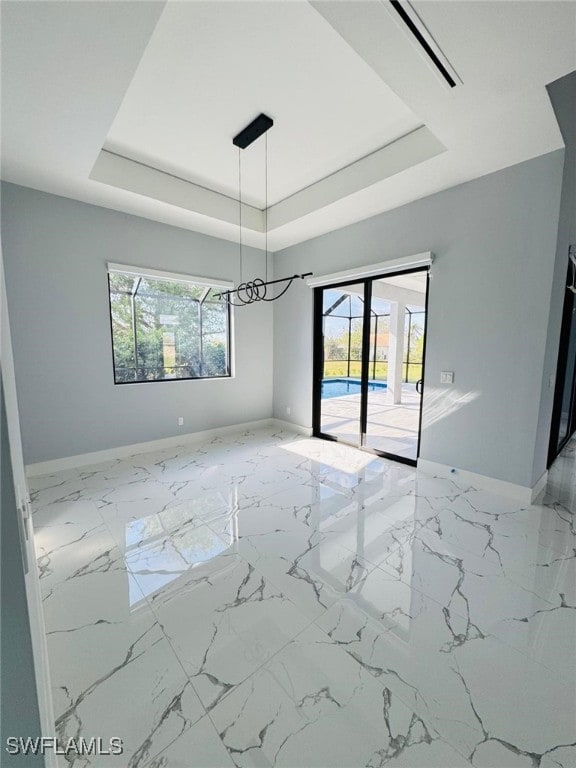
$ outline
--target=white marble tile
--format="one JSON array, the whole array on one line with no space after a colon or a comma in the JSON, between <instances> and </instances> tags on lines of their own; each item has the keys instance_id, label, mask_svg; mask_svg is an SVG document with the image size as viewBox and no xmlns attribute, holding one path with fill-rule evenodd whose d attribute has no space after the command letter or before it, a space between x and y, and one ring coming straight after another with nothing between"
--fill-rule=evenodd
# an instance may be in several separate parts
<instances>
[{"instance_id":1,"label":"white marble tile","mask_svg":"<svg viewBox=\"0 0 576 768\"><path fill-rule=\"evenodd\" d=\"M149 537L126 551L124 556L127 567L133 574L145 595L149 598L153 598L172 584L203 563L208 562L227 551L230 544L217 534L207 525L189 525L173 534L160 533Z\"/></svg>"},{"instance_id":2,"label":"white marble tile","mask_svg":"<svg viewBox=\"0 0 576 768\"><path fill-rule=\"evenodd\" d=\"M81 497L84 487L79 477L78 471L74 469L58 473L30 478L28 480L29 493L34 512L40 508L50 504L63 504L67 502L75 501Z\"/></svg>"},{"instance_id":3,"label":"white marble tile","mask_svg":"<svg viewBox=\"0 0 576 768\"><path fill-rule=\"evenodd\" d=\"M559 761L561 745L575 745L576 700L573 680L561 674L555 674L516 651L495 640L464 645L454 653L454 672L459 676L468 696L471 710L482 732L482 740L475 745L469 757L474 761L483 744L491 742L502 746L501 755L509 753L509 761L519 754L525 759L525 765L536 765L548 755ZM503 762L493 762L490 768L498 768Z\"/></svg>"},{"instance_id":4,"label":"white marble tile","mask_svg":"<svg viewBox=\"0 0 576 768\"><path fill-rule=\"evenodd\" d=\"M77 615L75 609L78 603L78 597L70 603L71 610L68 615L62 610L52 610L48 618L47 639L50 658L50 669L53 687L66 689L67 696L75 700L97 680L103 679L125 659L131 661L165 640L162 630L149 606L145 602L135 605L130 605L130 596L127 589L114 602L113 607L105 606L102 611L100 605L85 609L84 615ZM172 663L174 655L171 650L167 655ZM94 589L87 597L96 593Z\"/></svg>"},{"instance_id":5,"label":"white marble tile","mask_svg":"<svg viewBox=\"0 0 576 768\"><path fill-rule=\"evenodd\" d=\"M229 506L231 499L237 498L238 494L235 484L227 480L220 479L218 469L213 470L206 470L202 477L176 481L171 483L165 483L165 485L171 492L175 499L185 501L195 501L199 503L205 503L205 499L210 503L214 503L214 498L219 499L219 503L223 506Z\"/></svg>"},{"instance_id":6,"label":"white marble tile","mask_svg":"<svg viewBox=\"0 0 576 768\"><path fill-rule=\"evenodd\" d=\"M376 569L368 576L361 592L348 594L316 621L318 625L382 684L395 692L453 746L471 759L477 747L489 740L505 742L511 755L521 752L543 753L561 744L569 743L576 716L576 705L573 682L565 674L554 673L488 634L468 620ZM554 712L559 705L562 712Z\"/></svg>"},{"instance_id":7,"label":"white marble tile","mask_svg":"<svg viewBox=\"0 0 576 768\"><path fill-rule=\"evenodd\" d=\"M235 553L214 558L200 566L153 600L153 609L166 635L192 681L204 705L209 709L235 686L243 681L309 623L290 601L260 572Z\"/></svg>"},{"instance_id":8,"label":"white marble tile","mask_svg":"<svg viewBox=\"0 0 576 768\"><path fill-rule=\"evenodd\" d=\"M95 502L96 506L100 509L116 504L131 503L129 504L150 503L161 505L166 505L175 500L174 496L170 491L167 486L157 481L152 476L148 475L144 478L140 477L126 482L108 485L98 488L86 489L85 494Z\"/></svg>"},{"instance_id":9,"label":"white marble tile","mask_svg":"<svg viewBox=\"0 0 576 768\"><path fill-rule=\"evenodd\" d=\"M55 727L57 736L64 741L73 736L89 738L96 733L105 741L115 736L122 739L124 750L122 757L112 762L109 757L91 757L80 764L107 767L111 765L133 768L143 765L181 735L204 715L204 711L190 682L184 674L168 643L159 630L155 629L155 634L150 633L139 638L121 654L111 660L112 666L101 675L90 680L86 687L72 691L68 681L56 684L59 693Z\"/></svg>"},{"instance_id":10,"label":"white marble tile","mask_svg":"<svg viewBox=\"0 0 576 768\"><path fill-rule=\"evenodd\" d=\"M448 744L438 739L430 743L425 739L412 745L397 757L383 761L374 760L368 764L367 768L471 768L472 764Z\"/></svg>"},{"instance_id":11,"label":"white marble tile","mask_svg":"<svg viewBox=\"0 0 576 768\"><path fill-rule=\"evenodd\" d=\"M294 523L283 530L272 527L261 534L247 535L238 539L237 551L249 562L259 569L289 597L301 611L312 620L320 615L344 593L361 585L368 572L374 567L354 552L337 544L329 538L322 540L314 529L300 523Z\"/></svg>"},{"instance_id":12,"label":"white marble tile","mask_svg":"<svg viewBox=\"0 0 576 768\"><path fill-rule=\"evenodd\" d=\"M116 486L138 481L143 480L150 479L151 475L145 468L135 466L129 458L111 460L96 464L84 466L78 469L78 474L85 488L101 491L108 489L113 490Z\"/></svg>"},{"instance_id":13,"label":"white marble tile","mask_svg":"<svg viewBox=\"0 0 576 768\"><path fill-rule=\"evenodd\" d=\"M504 766L508 768L531 768L536 765L540 768L569 768L576 764L576 747L572 746L554 748L543 754L521 751L517 753L511 750L507 745L495 740L489 740L478 747L474 755L472 765L476 768L500 768Z\"/></svg>"},{"instance_id":14,"label":"white marble tile","mask_svg":"<svg viewBox=\"0 0 576 768\"><path fill-rule=\"evenodd\" d=\"M195 499L178 501L173 499L167 504L152 500L145 502L123 502L110 505L101 509L101 515L119 547L129 555L134 548L144 546L160 537L173 535L188 528L199 527L210 522L224 532L229 528L227 521L232 514L231 506L221 493L216 491Z\"/></svg>"},{"instance_id":15,"label":"white marble tile","mask_svg":"<svg viewBox=\"0 0 576 768\"><path fill-rule=\"evenodd\" d=\"M129 573L117 571L93 574L82 581L73 580L65 584L54 600L45 602L48 648L56 718L55 731L60 738L100 736L105 742L113 736L123 739L124 753L117 758L90 756L77 762L81 765L117 766L139 766L165 747L205 714L200 702L153 613Z\"/></svg>"},{"instance_id":16,"label":"white marble tile","mask_svg":"<svg viewBox=\"0 0 576 768\"><path fill-rule=\"evenodd\" d=\"M31 476L27 478L28 489L30 494L55 486L60 485L69 480L77 481L79 478L79 470L76 468L72 468L57 472Z\"/></svg>"},{"instance_id":17,"label":"white marble tile","mask_svg":"<svg viewBox=\"0 0 576 768\"><path fill-rule=\"evenodd\" d=\"M568 506L558 501L550 501L543 505L541 517L541 529L547 538L542 541L542 545L563 552L569 548L571 544L566 545L567 542L576 542L576 514L568 508Z\"/></svg>"},{"instance_id":18,"label":"white marble tile","mask_svg":"<svg viewBox=\"0 0 576 768\"><path fill-rule=\"evenodd\" d=\"M574 627L576 620L573 597L574 565L572 559L537 569L525 566L525 571L504 573L500 565L490 559L478 557L443 541L436 533L420 530L412 540L386 556L379 567L389 574L438 601L451 616L459 615L469 622L470 631L495 636L518 650L531 656L535 661L559 670L576 642ZM563 633L546 632L547 643L542 642L544 627L562 626ZM545 551L555 559L563 557L549 549Z\"/></svg>"},{"instance_id":19,"label":"white marble tile","mask_svg":"<svg viewBox=\"0 0 576 768\"><path fill-rule=\"evenodd\" d=\"M79 497L72 501L46 505L37 509L33 504L32 524L35 531L46 528L70 525L87 530L102 524L104 520L100 512L91 500Z\"/></svg>"},{"instance_id":20,"label":"white marble tile","mask_svg":"<svg viewBox=\"0 0 576 768\"><path fill-rule=\"evenodd\" d=\"M413 495L391 495L367 505L355 498L348 505L330 515L322 515L322 510L317 511L316 507L311 507L310 520L318 519L318 526L323 538L329 537L341 545L357 553L376 565L382 562L386 556L393 552L406 541L410 541L419 527L426 523L415 519L415 508L417 501Z\"/></svg>"},{"instance_id":21,"label":"white marble tile","mask_svg":"<svg viewBox=\"0 0 576 768\"><path fill-rule=\"evenodd\" d=\"M522 508L516 503L486 492L468 491L438 512L438 521L445 541L449 541L480 556L499 562L506 556L515 560L521 560L524 554L539 546L549 547L562 552L570 551L576 544L575 517L559 504L541 505Z\"/></svg>"},{"instance_id":22,"label":"white marble tile","mask_svg":"<svg viewBox=\"0 0 576 768\"><path fill-rule=\"evenodd\" d=\"M291 768L315 766L332 767L368 766L378 768L404 756L410 761L410 751L424 744L428 745L439 739L438 735L422 720L316 628L309 628L288 645L258 672L236 689L213 709L211 717L224 743L237 766L286 766ZM447 746L443 754L454 759L454 766L466 764L459 755Z\"/></svg>"},{"instance_id":23,"label":"white marble tile","mask_svg":"<svg viewBox=\"0 0 576 768\"><path fill-rule=\"evenodd\" d=\"M199 479L206 470L200 462L206 454L192 446L175 449L151 456L144 464L144 468L159 481L168 485Z\"/></svg>"},{"instance_id":24,"label":"white marble tile","mask_svg":"<svg viewBox=\"0 0 576 768\"><path fill-rule=\"evenodd\" d=\"M79 473L77 469L67 469L60 472L56 472L49 474L30 477L27 480L31 500L36 506L40 506L62 496L62 488L66 489L69 484L76 485L80 488L81 486Z\"/></svg>"},{"instance_id":25,"label":"white marble tile","mask_svg":"<svg viewBox=\"0 0 576 768\"><path fill-rule=\"evenodd\" d=\"M109 570L120 557L120 553L115 546L115 542L104 523L86 528L83 522L57 526L49 526L38 530L35 535L35 542L41 592L45 594L63 582L83 578L93 572Z\"/></svg>"},{"instance_id":26,"label":"white marble tile","mask_svg":"<svg viewBox=\"0 0 576 768\"><path fill-rule=\"evenodd\" d=\"M133 575L126 568L119 550L111 550L108 567L95 568L79 576L62 581L43 589L43 602L45 626L48 636L69 632L92 625L118 625L134 617L143 615L143 608L147 607L144 595Z\"/></svg>"},{"instance_id":27,"label":"white marble tile","mask_svg":"<svg viewBox=\"0 0 576 768\"><path fill-rule=\"evenodd\" d=\"M297 514L299 507L281 506L278 496L274 496L275 504L270 503L269 499L262 500L259 504L251 504L241 505L237 513L232 519L236 533L235 537L240 544L268 553L288 557L293 553L298 554L309 545L311 538L313 544L318 543L320 539L316 526L308 519L303 519Z\"/></svg>"},{"instance_id":28,"label":"white marble tile","mask_svg":"<svg viewBox=\"0 0 576 768\"><path fill-rule=\"evenodd\" d=\"M232 491L228 491L216 489L210 489L209 491L199 494L190 499L178 500L168 505L159 515L163 525L168 530L173 531L189 523L200 524L207 523L232 514L237 507L237 502Z\"/></svg>"},{"instance_id":29,"label":"white marble tile","mask_svg":"<svg viewBox=\"0 0 576 768\"><path fill-rule=\"evenodd\" d=\"M371 768L507 768L511 767L570 768L575 765L576 527L576 440L551 469L547 491L540 503L529 507L461 484L459 479L434 478L348 447L265 427L30 480L58 729L62 735L121 736L127 751L118 761L93 758L74 761L75 768L145 768L188 766L194 757L203 765Z\"/></svg>"},{"instance_id":30,"label":"white marble tile","mask_svg":"<svg viewBox=\"0 0 576 768\"><path fill-rule=\"evenodd\" d=\"M449 655L460 645L477 640L481 635L458 616L445 616L441 606L420 593L376 569L368 577L360 592L347 596L331 607L317 622L333 641L346 651L383 685L391 689L409 706L445 732L451 743L461 749L467 750L482 736L473 719L464 715L467 704L466 695L457 684L450 685L449 677L452 673L449 663Z\"/></svg>"},{"instance_id":31,"label":"white marble tile","mask_svg":"<svg viewBox=\"0 0 576 768\"><path fill-rule=\"evenodd\" d=\"M575 657L576 641L576 604L567 602L560 598L557 604L536 609L534 605L527 611L522 611L519 606L515 606L512 617L493 621L489 626L491 632L500 639L531 657L539 663L565 676L567 681L576 687Z\"/></svg>"},{"instance_id":32,"label":"white marble tile","mask_svg":"<svg viewBox=\"0 0 576 768\"><path fill-rule=\"evenodd\" d=\"M209 717L206 716L187 730L149 763L144 768L233 768L234 764L222 742L219 738Z\"/></svg>"}]
</instances>

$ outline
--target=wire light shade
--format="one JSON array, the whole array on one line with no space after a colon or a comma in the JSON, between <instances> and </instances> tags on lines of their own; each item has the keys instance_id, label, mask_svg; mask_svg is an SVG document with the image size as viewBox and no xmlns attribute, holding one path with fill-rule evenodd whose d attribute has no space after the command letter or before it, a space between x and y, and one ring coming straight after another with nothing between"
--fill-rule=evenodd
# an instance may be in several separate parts
<instances>
[{"instance_id":1,"label":"wire light shade","mask_svg":"<svg viewBox=\"0 0 576 768\"><path fill-rule=\"evenodd\" d=\"M223 291L215 296L226 301L233 306L244 306L263 301L271 302L279 298L285 294L296 279L303 279L312 276L313 272L301 274L296 274L290 277L282 278L270 281L264 281L258 278L251 281L242 283L234 290ZM275 294L269 293L268 287L283 283L287 283L280 292Z\"/></svg>"}]
</instances>

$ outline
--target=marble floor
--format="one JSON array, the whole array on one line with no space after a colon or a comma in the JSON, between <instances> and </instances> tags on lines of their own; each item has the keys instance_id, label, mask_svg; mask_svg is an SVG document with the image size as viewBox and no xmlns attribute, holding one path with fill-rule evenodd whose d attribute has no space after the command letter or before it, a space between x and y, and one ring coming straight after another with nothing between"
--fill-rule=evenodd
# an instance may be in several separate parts
<instances>
[{"instance_id":1,"label":"marble floor","mask_svg":"<svg viewBox=\"0 0 576 768\"><path fill-rule=\"evenodd\" d=\"M35 535L43 596L58 736L122 738L123 756L67 758L62 766L126 768L218 768L280 766L287 768L574 768L576 764L576 443L572 443L551 471L548 491L541 503L524 509L512 501L447 480L432 477L339 444L312 439L268 428L32 479Z\"/></svg>"}]
</instances>

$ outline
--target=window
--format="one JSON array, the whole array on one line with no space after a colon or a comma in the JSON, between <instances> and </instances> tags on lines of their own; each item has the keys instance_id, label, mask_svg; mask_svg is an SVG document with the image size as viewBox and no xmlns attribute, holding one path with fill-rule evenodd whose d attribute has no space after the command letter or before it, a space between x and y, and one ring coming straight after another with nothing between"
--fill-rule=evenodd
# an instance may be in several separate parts
<instances>
[{"instance_id":1,"label":"window","mask_svg":"<svg viewBox=\"0 0 576 768\"><path fill-rule=\"evenodd\" d=\"M204 279L118 266L109 264L109 291L115 384L125 383L222 377L230 376L230 316L228 304L214 296L230 285L210 284Z\"/></svg>"}]
</instances>

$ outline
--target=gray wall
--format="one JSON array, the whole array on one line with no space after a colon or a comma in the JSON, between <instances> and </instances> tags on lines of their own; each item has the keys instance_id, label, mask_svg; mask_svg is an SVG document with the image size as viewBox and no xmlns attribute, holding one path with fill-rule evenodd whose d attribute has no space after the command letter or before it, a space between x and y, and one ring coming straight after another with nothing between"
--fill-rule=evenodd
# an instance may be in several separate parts
<instances>
[{"instance_id":1,"label":"gray wall","mask_svg":"<svg viewBox=\"0 0 576 768\"><path fill-rule=\"evenodd\" d=\"M558 358L559 339L565 293L566 278L568 263L568 249L570 244L576 244L576 71L548 85L548 91L565 143L565 151L556 254L544 371L555 370ZM542 383L542 395L540 407L533 475L536 478L546 465L549 443L554 391L546 376ZM571 357L568 362L568 370L573 370L573 356L576 350L574 339L571 348Z\"/></svg>"},{"instance_id":2,"label":"gray wall","mask_svg":"<svg viewBox=\"0 0 576 768\"><path fill-rule=\"evenodd\" d=\"M277 253L275 262L277 274L312 270L317 275L429 251L435 254L430 287L428 338L421 457L525 486L531 486L539 469L534 465L542 382L554 371L555 361L544 366L556 244L564 150L560 150L437 194ZM275 416L306 426L311 426L312 400L312 290L299 283L275 306L274 329L275 343L284 353L275 357L274 388ZM454 370L454 386L440 386L440 370Z\"/></svg>"},{"instance_id":3,"label":"gray wall","mask_svg":"<svg viewBox=\"0 0 576 768\"><path fill-rule=\"evenodd\" d=\"M41 733L34 665L28 613L24 571L22 559L16 507L2 378L0 369L0 494L1 512L0 516L1 564L1 635L0 639L1 705L0 750L3 755L0 759L2 765L9 760L4 750L8 736L37 738ZM44 765L43 756L19 755L11 758L13 766Z\"/></svg>"},{"instance_id":4,"label":"gray wall","mask_svg":"<svg viewBox=\"0 0 576 768\"><path fill-rule=\"evenodd\" d=\"M107 261L230 280L238 279L238 246L233 243L10 184L2 184L2 219L4 262L21 419L24 457L27 464L227 425L271 417L273 388L272 375L273 305L261 304L235 312L235 379L114 385L106 268ZM244 250L245 276L263 272L264 252L248 248ZM177 417L184 416L184 427L177 427Z\"/></svg>"}]
</instances>

